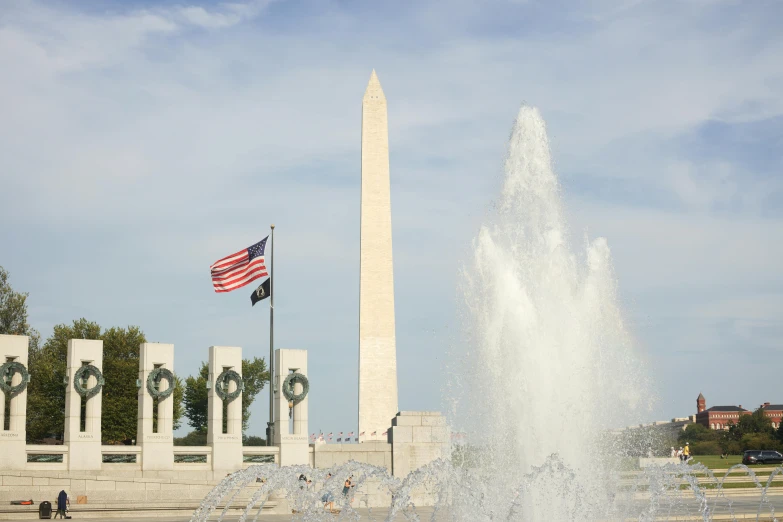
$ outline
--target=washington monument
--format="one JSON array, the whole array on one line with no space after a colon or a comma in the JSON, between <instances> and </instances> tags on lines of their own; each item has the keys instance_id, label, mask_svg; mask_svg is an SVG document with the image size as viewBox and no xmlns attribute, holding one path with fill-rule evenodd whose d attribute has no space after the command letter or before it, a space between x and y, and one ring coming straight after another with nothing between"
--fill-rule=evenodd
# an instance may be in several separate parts
<instances>
[{"instance_id":1,"label":"washington monument","mask_svg":"<svg viewBox=\"0 0 783 522\"><path fill-rule=\"evenodd\" d=\"M398 399L392 245L387 104L379 79L373 70L363 98L362 106L360 256L359 403L359 441L386 439L384 434L391 425L391 420L398 411Z\"/></svg>"}]
</instances>

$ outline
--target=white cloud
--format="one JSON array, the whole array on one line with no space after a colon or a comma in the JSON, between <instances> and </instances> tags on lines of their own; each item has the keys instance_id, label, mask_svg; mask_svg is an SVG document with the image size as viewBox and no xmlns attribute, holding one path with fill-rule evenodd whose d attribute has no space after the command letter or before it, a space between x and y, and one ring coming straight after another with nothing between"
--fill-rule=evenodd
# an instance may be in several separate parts
<instances>
[{"instance_id":1,"label":"white cloud","mask_svg":"<svg viewBox=\"0 0 783 522\"><path fill-rule=\"evenodd\" d=\"M124 323L130 313L163 337L188 345L219 341L222 334L257 344L258 332L220 314L248 312L211 299L203 267L265 233L269 221L277 221L291 304L290 343L308 346L323 336L332 359L319 355L321 363L348 369L355 354L350 314L356 310L354 291L334 309L350 316L333 323L319 314L323 302L355 284L360 100L372 67L377 69L389 101L399 336L409 339L431 364L448 339L413 325L426 316L437 330L451 324L457 266L487 206L500 190L504 143L520 101L539 106L548 120L558 172L578 179L580 169L599 179L656 189L679 203L678 210L567 193L573 231L609 237L623 293L633 304L632 312L656 322L671 312L666 293L686 301L679 310L708 324L735 318L736 335L753 339L770 298L746 289L782 284L778 269L783 235L780 220L758 218L758 203L781 183L747 176L747 166L723 160L683 157L675 141L709 119L740 122L783 114L783 35L758 31L765 12L749 9L744 21L721 18L722 3L598 2L561 11L528 3L507 8L519 18L510 25L502 5L471 2L401 8L374 24L374 10L342 11L337 4L319 8L317 19L295 11L298 23L287 32L269 29L263 18L276 5L259 2L92 13L28 2L11 4L0 27L0 114L0 175L4 189L0 195L0 217L18 224L18 231L3 231L0 240L17 248L4 260L41 304L39 320L46 324L100 311L102 321ZM204 304L188 311L205 319L192 334L177 309L143 301L144 285L155 269L169 275L165 292L191 292L205 284ZM106 303L115 273L105 265L125 259L123 287L144 310ZM39 246L66 237L44 280L36 283L33 270ZM710 328L676 324L676 334L694 346L721 340ZM50 292L60 279L74 286L73 304ZM95 280L85 289L69 279L74 269ZM723 289L717 301L690 295L711 287ZM322 287L325 294L314 299L305 283ZM644 340L654 352L660 339L651 334ZM348 404L342 421L353 423ZM401 344L401 359L414 353ZM195 367L197 355L182 362Z\"/></svg>"}]
</instances>

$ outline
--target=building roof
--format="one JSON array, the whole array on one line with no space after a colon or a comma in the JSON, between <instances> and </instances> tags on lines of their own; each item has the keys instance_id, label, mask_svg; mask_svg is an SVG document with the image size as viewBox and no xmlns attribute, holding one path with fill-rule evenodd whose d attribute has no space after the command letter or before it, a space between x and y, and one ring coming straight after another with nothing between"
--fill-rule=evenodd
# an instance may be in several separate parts
<instances>
[{"instance_id":1,"label":"building roof","mask_svg":"<svg viewBox=\"0 0 783 522\"><path fill-rule=\"evenodd\" d=\"M702 393L700 393L697 399L698 400L705 400L705 399Z\"/></svg>"},{"instance_id":2,"label":"building roof","mask_svg":"<svg viewBox=\"0 0 783 522\"><path fill-rule=\"evenodd\" d=\"M749 411L743 408L735 406L714 406L704 411L707 412L726 412L745 411Z\"/></svg>"},{"instance_id":3,"label":"building roof","mask_svg":"<svg viewBox=\"0 0 783 522\"><path fill-rule=\"evenodd\" d=\"M764 409L768 410L779 411L783 411L783 405L766 405L768 406L763 406Z\"/></svg>"}]
</instances>

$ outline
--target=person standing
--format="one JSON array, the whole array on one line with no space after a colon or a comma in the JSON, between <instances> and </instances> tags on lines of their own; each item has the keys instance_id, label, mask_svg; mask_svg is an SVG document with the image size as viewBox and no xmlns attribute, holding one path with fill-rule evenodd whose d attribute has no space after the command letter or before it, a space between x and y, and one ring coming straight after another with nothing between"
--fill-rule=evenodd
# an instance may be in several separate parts
<instances>
[{"instance_id":1,"label":"person standing","mask_svg":"<svg viewBox=\"0 0 783 522\"><path fill-rule=\"evenodd\" d=\"M344 497L349 499L349 503L352 502L353 498L351 497L349 498L349 493L351 488L355 487L355 486L352 482L352 474L350 477L345 480L344 486L342 492L342 493Z\"/></svg>"},{"instance_id":2,"label":"person standing","mask_svg":"<svg viewBox=\"0 0 783 522\"><path fill-rule=\"evenodd\" d=\"M59 514L61 519L65 518L67 509L70 505L68 494L62 489L58 496L57 501L57 512L55 516L56 519Z\"/></svg>"},{"instance_id":3,"label":"person standing","mask_svg":"<svg viewBox=\"0 0 783 522\"><path fill-rule=\"evenodd\" d=\"M324 504L324 509L328 508L331 513L335 513L334 504L334 497L332 493L327 490L322 496L321 500ZM325 480L327 482L332 477L331 473L328 473ZM323 486L326 487L326 482Z\"/></svg>"},{"instance_id":4,"label":"person standing","mask_svg":"<svg viewBox=\"0 0 783 522\"><path fill-rule=\"evenodd\" d=\"M687 441L683 451L683 456L684 456L683 460L686 462L688 461L690 457L690 453L689 444Z\"/></svg>"}]
</instances>

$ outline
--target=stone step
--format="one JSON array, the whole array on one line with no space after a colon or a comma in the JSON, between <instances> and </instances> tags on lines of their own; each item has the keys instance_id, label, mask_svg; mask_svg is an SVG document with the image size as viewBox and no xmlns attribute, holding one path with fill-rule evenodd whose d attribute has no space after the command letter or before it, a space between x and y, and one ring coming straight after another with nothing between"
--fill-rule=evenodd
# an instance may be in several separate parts
<instances>
[{"instance_id":1,"label":"stone step","mask_svg":"<svg viewBox=\"0 0 783 522\"><path fill-rule=\"evenodd\" d=\"M82 505L72 505L68 512L74 519L85 518L131 518L131 512L133 518L150 517L178 517L189 518L198 507L200 502L168 501L170 502L157 502L153 504L127 503L94 504ZM17 520L38 519L38 502L32 506L16 506L8 505L0 506L0 520ZM267 501L263 507L263 513L276 513L282 509L286 512L287 506L275 501ZM227 513L231 516L239 516L245 508L247 502L239 502L235 501ZM221 504L214 510L219 514L224 509L225 505ZM253 516L259 507L257 506L252 511ZM56 510L56 506L54 503L52 508Z\"/></svg>"}]
</instances>

